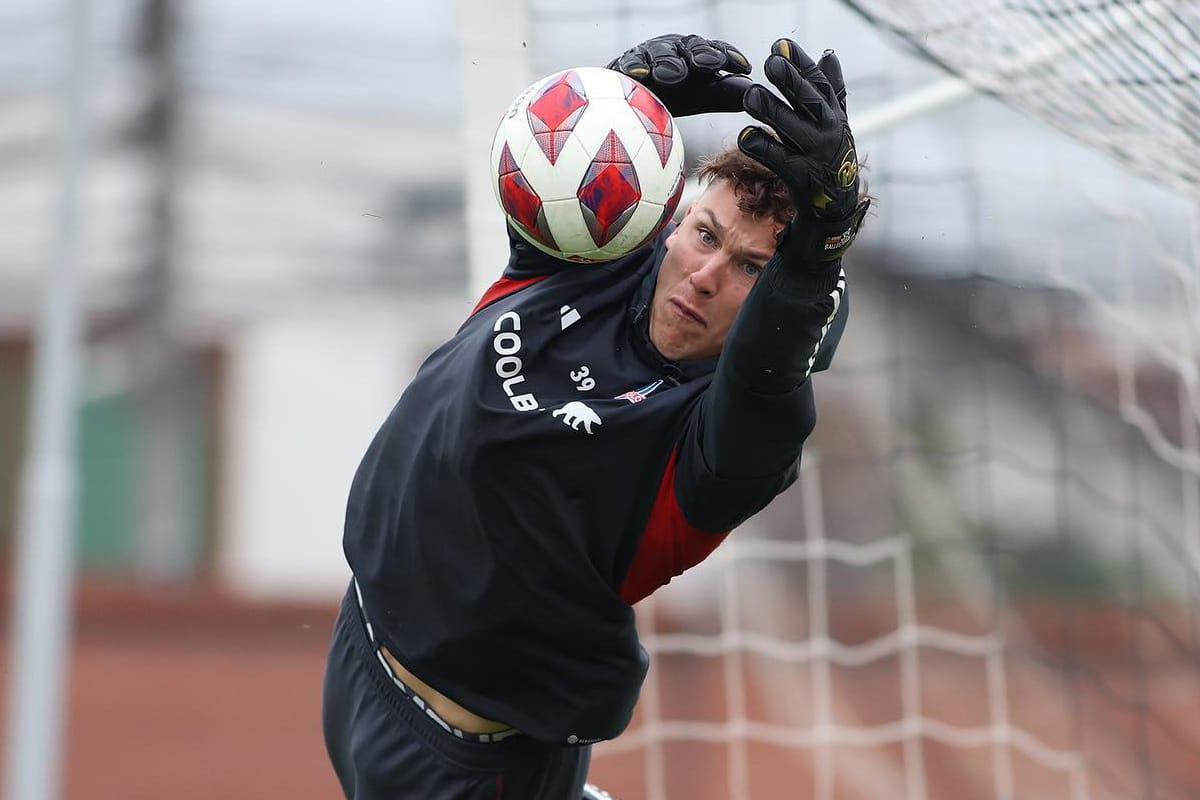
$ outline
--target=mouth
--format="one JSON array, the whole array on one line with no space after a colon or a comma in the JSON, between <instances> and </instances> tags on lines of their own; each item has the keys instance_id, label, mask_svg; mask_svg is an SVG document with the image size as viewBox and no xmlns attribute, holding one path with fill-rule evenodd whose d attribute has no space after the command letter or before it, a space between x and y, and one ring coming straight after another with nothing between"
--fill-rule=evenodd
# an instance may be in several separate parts
<instances>
[{"instance_id":1,"label":"mouth","mask_svg":"<svg viewBox=\"0 0 1200 800\"><path fill-rule=\"evenodd\" d=\"M703 327L707 327L707 323L703 316L694 308L678 298L672 297L669 301L671 305L680 316L695 322Z\"/></svg>"}]
</instances>

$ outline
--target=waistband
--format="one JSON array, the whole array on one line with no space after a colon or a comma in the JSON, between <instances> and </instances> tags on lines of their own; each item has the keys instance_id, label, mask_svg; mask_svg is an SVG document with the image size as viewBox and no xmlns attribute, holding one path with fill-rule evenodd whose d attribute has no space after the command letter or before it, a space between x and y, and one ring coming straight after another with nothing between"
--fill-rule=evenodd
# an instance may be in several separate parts
<instances>
[{"instance_id":1,"label":"waistband","mask_svg":"<svg viewBox=\"0 0 1200 800\"><path fill-rule=\"evenodd\" d=\"M361 591L355 579L352 583L364 627L377 660L392 683L423 713L450 734L463 741L491 744L503 742L523 735L517 729L511 728L493 733L475 733L464 731L450 724L433 710L424 699L398 677L384 656L375 637L374 630L364 605Z\"/></svg>"}]
</instances>

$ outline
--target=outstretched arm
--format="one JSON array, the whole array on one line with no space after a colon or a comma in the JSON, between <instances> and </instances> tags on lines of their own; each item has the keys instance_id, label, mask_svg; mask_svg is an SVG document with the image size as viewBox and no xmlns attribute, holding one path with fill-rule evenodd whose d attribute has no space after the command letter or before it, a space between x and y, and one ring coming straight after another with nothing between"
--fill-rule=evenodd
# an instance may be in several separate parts
<instances>
[{"instance_id":1,"label":"outstretched arm","mask_svg":"<svg viewBox=\"0 0 1200 800\"><path fill-rule=\"evenodd\" d=\"M797 214L747 298L725 341L712 384L690 419L687 428L663 475L651 520L619 590L626 601L633 604L713 552L727 532L758 511L795 480L800 451L816 420L810 373L826 366L846 320L847 306L841 258L853 240L868 206L858 195L857 162L845 113L845 92L837 59L829 53L816 66L794 43L782 39L773 46L766 73L788 102L772 102L758 95L761 87L745 95L746 111L775 129L778 139L758 129L747 129L738 140L742 150L778 174L790 188Z\"/></svg>"},{"instance_id":2,"label":"outstretched arm","mask_svg":"<svg viewBox=\"0 0 1200 800\"><path fill-rule=\"evenodd\" d=\"M837 58L828 52L818 66L793 41L777 40L766 63L766 75L779 90L783 101L760 85L745 93L745 110L772 128L774 135L754 126L739 135L740 149L775 172L789 187L797 212L728 333L714 379L680 453L677 487L683 512L696 527L713 532L727 531L758 511L792 481L803 444L816 422L810 374L825 363L845 320L845 278L840 259L853 241L870 203L859 197L858 162L845 110L845 91Z\"/></svg>"}]
</instances>

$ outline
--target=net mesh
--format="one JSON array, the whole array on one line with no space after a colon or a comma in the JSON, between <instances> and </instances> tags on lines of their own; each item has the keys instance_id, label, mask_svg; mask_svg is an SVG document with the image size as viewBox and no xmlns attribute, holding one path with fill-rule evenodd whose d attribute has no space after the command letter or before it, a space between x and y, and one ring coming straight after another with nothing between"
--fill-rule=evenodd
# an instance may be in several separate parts
<instances>
[{"instance_id":1,"label":"net mesh","mask_svg":"<svg viewBox=\"0 0 1200 800\"><path fill-rule=\"evenodd\" d=\"M890 0L846 0L873 25L898 35L909 47L984 91L1061 129L1070 136L1109 153L1151 179L1195 196L1200 190L1200 5L1194 2L1115 2L1111 0L1029 0L1018 2L987 0L894 2Z\"/></svg>"},{"instance_id":2,"label":"net mesh","mask_svg":"<svg viewBox=\"0 0 1200 800\"><path fill-rule=\"evenodd\" d=\"M1200 795L1200 573L1200 275L1196 124L1199 4L1138 2L754 2L716 2L531 5L530 56L537 74L579 63L603 63L633 42L669 30L706 32L740 45L757 65L774 37L790 34L811 52L834 45L848 74L852 121L948 76L980 90L971 100L885 127L857 127L878 209L850 257L852 320L833 369L816 377L819 423L806 448L799 482L701 565L637 607L653 664L634 723L623 737L596 747L592 776L619 797L756 798L1188 798ZM746 119L683 121L691 156L727 143ZM880 36L904 48L878 47Z\"/></svg>"}]
</instances>

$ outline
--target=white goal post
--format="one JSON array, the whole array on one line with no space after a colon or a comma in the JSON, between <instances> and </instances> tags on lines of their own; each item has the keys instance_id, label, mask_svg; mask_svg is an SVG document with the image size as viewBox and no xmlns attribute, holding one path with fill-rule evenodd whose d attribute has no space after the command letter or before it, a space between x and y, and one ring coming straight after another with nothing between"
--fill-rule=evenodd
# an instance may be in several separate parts
<instances>
[{"instance_id":1,"label":"white goal post","mask_svg":"<svg viewBox=\"0 0 1200 800\"><path fill-rule=\"evenodd\" d=\"M465 190L466 228L469 262L469 297L477 299L502 272L508 248L504 219L495 198L489 163L492 139L499 119L512 100L531 81L528 42L528 0L456 0L456 23L460 52L459 67L462 74L462 130L466 183Z\"/></svg>"}]
</instances>

